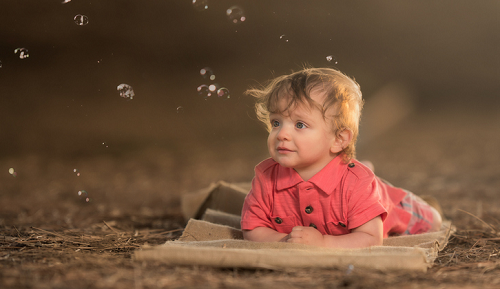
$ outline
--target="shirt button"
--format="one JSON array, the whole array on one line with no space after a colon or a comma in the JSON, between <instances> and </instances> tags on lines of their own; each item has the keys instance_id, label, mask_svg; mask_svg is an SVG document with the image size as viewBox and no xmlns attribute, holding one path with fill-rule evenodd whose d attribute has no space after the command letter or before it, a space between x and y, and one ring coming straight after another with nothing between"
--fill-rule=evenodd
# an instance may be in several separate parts
<instances>
[{"instance_id":1,"label":"shirt button","mask_svg":"<svg viewBox=\"0 0 500 289\"><path fill-rule=\"evenodd\" d=\"M347 226L341 222L339 222L339 224L340 226L345 228Z\"/></svg>"},{"instance_id":2,"label":"shirt button","mask_svg":"<svg viewBox=\"0 0 500 289\"><path fill-rule=\"evenodd\" d=\"M281 224L283 221L281 218L277 217L276 216L275 221L277 224Z\"/></svg>"},{"instance_id":3,"label":"shirt button","mask_svg":"<svg viewBox=\"0 0 500 289\"><path fill-rule=\"evenodd\" d=\"M352 168L356 165L354 163L350 163L347 165L351 168Z\"/></svg>"},{"instance_id":4,"label":"shirt button","mask_svg":"<svg viewBox=\"0 0 500 289\"><path fill-rule=\"evenodd\" d=\"M305 211L307 214L311 214L313 211L313 207L309 205L309 207L308 205L305 209Z\"/></svg>"},{"instance_id":5,"label":"shirt button","mask_svg":"<svg viewBox=\"0 0 500 289\"><path fill-rule=\"evenodd\" d=\"M309 226L309 227L313 227L313 228L317 229L317 226L313 223L312 222Z\"/></svg>"}]
</instances>

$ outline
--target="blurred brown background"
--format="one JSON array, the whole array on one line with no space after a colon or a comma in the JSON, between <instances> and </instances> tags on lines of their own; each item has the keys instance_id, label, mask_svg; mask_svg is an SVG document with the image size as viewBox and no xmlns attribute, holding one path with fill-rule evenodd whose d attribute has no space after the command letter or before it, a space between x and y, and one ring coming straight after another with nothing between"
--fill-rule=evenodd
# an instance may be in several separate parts
<instances>
[{"instance_id":1,"label":"blurred brown background","mask_svg":"<svg viewBox=\"0 0 500 289\"><path fill-rule=\"evenodd\" d=\"M29 210L42 204L60 206L66 204L92 205L90 212L119 210L125 207L159 209L177 206L179 193L200 188L220 179L232 182L250 181L255 165L267 156L265 131L254 117L252 99L242 93L249 87L307 64L316 67L334 67L356 78L368 103L363 128L367 136L361 137L358 157L375 159L380 174L393 177L414 190L429 180L421 175L409 180L397 173L416 168L427 172L437 158L445 158L438 151L432 160L424 149L409 158L413 148L400 155L388 153L409 144L419 147L429 146L443 133L452 144L475 138L475 127L495 126L482 137L493 137L496 128L500 69L500 2L455 0L433 1L225 1L207 1L208 9L197 10L190 0L162 1L74 0L64 4L60 1L23 1L3 0L0 4L0 189L5 217L9 211ZM204 98L197 93L197 86L212 83L200 77L199 70L211 66L216 76L215 82L229 89L230 99ZM235 5L242 7L246 20L236 25L227 19L226 10ZM122 99L115 88L122 83L130 84L136 93L133 100ZM73 19L78 13L88 17L88 25L77 26ZM20 47L28 49L30 58L20 59L13 51ZM93 200L87 204L78 198L77 191L84 189ZM400 125L394 134L400 137L388 143L387 131ZM415 133L403 138L401 132L413 127ZM471 152L464 147L455 149L457 154ZM430 134L419 122L437 130ZM394 167L393 163L403 163L404 170ZM16 169L16 178L9 174L9 168ZM379 133L371 135L367 130L372 127ZM460 126L470 128L462 136ZM458 164L448 163L449 171ZM73 171L75 167L81 174L78 178ZM474 142L469 147L479 150ZM450 127L457 131L450 136Z\"/></svg>"}]
</instances>

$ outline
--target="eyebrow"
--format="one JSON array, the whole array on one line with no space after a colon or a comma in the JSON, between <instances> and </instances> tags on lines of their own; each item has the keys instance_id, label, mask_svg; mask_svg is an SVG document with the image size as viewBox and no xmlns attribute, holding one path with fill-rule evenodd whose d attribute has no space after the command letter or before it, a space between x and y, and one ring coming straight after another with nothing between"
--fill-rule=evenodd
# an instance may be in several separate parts
<instances>
[{"instance_id":1,"label":"eyebrow","mask_svg":"<svg viewBox=\"0 0 500 289\"><path fill-rule=\"evenodd\" d=\"M295 118L307 120L307 122L311 122L311 118L310 118L306 108L305 111L301 113L297 113L295 108L294 110L293 110L288 110L285 112L272 112L269 114L269 118L271 119L273 115L280 115L282 116L286 115L288 116L292 115L294 119Z\"/></svg>"}]
</instances>

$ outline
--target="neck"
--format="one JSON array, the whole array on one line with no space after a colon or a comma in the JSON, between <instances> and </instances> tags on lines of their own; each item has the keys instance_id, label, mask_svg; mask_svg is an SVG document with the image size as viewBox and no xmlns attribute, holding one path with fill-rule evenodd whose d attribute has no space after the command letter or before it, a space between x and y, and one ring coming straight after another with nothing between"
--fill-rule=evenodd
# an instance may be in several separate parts
<instances>
[{"instance_id":1,"label":"neck","mask_svg":"<svg viewBox=\"0 0 500 289\"><path fill-rule=\"evenodd\" d=\"M313 165L303 168L294 168L294 169L304 181L308 181L311 178L318 173L335 158L339 155L338 154L334 154L326 163L317 163Z\"/></svg>"}]
</instances>

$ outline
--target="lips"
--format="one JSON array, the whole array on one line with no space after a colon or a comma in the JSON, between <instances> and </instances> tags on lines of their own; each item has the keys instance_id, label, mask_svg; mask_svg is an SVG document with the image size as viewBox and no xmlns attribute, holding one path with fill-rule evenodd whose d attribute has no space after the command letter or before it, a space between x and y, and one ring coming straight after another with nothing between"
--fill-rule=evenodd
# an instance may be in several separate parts
<instances>
[{"instance_id":1,"label":"lips","mask_svg":"<svg viewBox=\"0 0 500 289\"><path fill-rule=\"evenodd\" d=\"M284 153L288 153L293 152L293 151L285 147L280 147L282 146L278 147L277 146L277 150L278 152L283 154Z\"/></svg>"}]
</instances>

